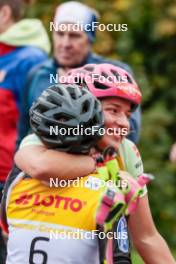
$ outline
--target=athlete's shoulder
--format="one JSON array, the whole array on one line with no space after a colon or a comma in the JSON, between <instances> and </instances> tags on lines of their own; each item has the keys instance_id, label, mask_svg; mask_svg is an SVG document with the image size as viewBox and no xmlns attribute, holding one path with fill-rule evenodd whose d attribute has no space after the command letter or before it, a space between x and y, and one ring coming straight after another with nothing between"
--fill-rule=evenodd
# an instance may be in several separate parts
<instances>
[{"instance_id":1,"label":"athlete's shoulder","mask_svg":"<svg viewBox=\"0 0 176 264\"><path fill-rule=\"evenodd\" d=\"M132 176L137 177L143 173L143 164L140 153L139 153L138 149L134 143L128 139L125 138L122 142L119 147L119 151L122 156L122 157L124 161L125 166L127 170Z\"/></svg>"},{"instance_id":2,"label":"athlete's shoulder","mask_svg":"<svg viewBox=\"0 0 176 264\"><path fill-rule=\"evenodd\" d=\"M129 172L132 177L136 178L143 174L144 172L143 164L140 153L139 153L138 149L134 143L128 139L125 138L120 145L119 149L120 155L121 155L124 162L126 171ZM142 191L141 197L145 196L147 192L147 189L145 185L143 188L143 193Z\"/></svg>"},{"instance_id":3,"label":"athlete's shoulder","mask_svg":"<svg viewBox=\"0 0 176 264\"><path fill-rule=\"evenodd\" d=\"M19 149L23 148L24 147L36 145L37 146L42 146L44 145L37 135L35 134L31 134L29 135L24 138L23 139L19 147Z\"/></svg>"},{"instance_id":4,"label":"athlete's shoulder","mask_svg":"<svg viewBox=\"0 0 176 264\"><path fill-rule=\"evenodd\" d=\"M123 147L127 152L131 152L136 154L136 156L140 157L140 154L138 149L134 142L133 142L130 140L126 138L124 138L121 144L122 147L123 145Z\"/></svg>"}]
</instances>

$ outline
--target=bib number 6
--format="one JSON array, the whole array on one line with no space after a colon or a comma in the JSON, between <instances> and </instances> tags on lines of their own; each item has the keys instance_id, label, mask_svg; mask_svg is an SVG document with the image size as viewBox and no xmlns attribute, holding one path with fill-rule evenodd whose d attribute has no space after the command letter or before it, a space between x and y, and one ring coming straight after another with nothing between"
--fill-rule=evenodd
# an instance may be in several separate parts
<instances>
[{"instance_id":1,"label":"bib number 6","mask_svg":"<svg viewBox=\"0 0 176 264\"><path fill-rule=\"evenodd\" d=\"M38 249L35 249L36 245L37 242L46 241L48 242L49 240L49 238L43 237L37 237L33 239L31 243L30 251L29 260L29 264L47 264L48 257L46 252L42 250ZM34 256L36 255L41 255L43 259L42 258L42 262L38 263L34 262Z\"/></svg>"}]
</instances>

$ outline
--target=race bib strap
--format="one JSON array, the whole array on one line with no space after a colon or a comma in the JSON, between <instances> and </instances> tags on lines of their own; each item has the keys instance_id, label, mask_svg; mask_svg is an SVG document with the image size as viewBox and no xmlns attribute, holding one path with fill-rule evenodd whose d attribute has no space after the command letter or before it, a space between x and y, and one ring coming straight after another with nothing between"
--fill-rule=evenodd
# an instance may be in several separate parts
<instances>
[{"instance_id":1,"label":"race bib strap","mask_svg":"<svg viewBox=\"0 0 176 264\"><path fill-rule=\"evenodd\" d=\"M113 240L113 264L131 264L132 262L131 263L130 245L128 231L127 218L124 216L122 216L118 221L114 223L113 230L113 235L114 233Z\"/></svg>"},{"instance_id":2,"label":"race bib strap","mask_svg":"<svg viewBox=\"0 0 176 264\"><path fill-rule=\"evenodd\" d=\"M106 239L99 239L100 263L103 264L132 264L130 250L131 250L130 245L128 231L127 221L127 217L123 216L113 224L113 229L107 233ZM98 226L98 228L101 233L102 229L103 228Z\"/></svg>"}]
</instances>

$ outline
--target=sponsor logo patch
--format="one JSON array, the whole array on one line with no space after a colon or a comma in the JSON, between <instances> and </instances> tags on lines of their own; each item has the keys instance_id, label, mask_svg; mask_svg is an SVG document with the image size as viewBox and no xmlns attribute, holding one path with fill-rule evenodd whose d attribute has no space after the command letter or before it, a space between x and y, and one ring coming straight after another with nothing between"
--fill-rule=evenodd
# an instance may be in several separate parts
<instances>
[{"instance_id":1,"label":"sponsor logo patch","mask_svg":"<svg viewBox=\"0 0 176 264\"><path fill-rule=\"evenodd\" d=\"M120 236L120 239L117 240L118 246L121 251L125 253L128 253L129 251L129 242L128 235L127 235L125 239ZM117 233L123 234L124 233L128 234L128 233L127 222L125 216L122 216L119 221L117 227Z\"/></svg>"},{"instance_id":2,"label":"sponsor logo patch","mask_svg":"<svg viewBox=\"0 0 176 264\"><path fill-rule=\"evenodd\" d=\"M28 205L37 206L52 207L64 210L70 210L74 212L77 212L81 210L86 203L86 202L76 198L67 197L56 195L46 195L34 194L22 193L19 198L15 200L16 205Z\"/></svg>"},{"instance_id":3,"label":"sponsor logo patch","mask_svg":"<svg viewBox=\"0 0 176 264\"><path fill-rule=\"evenodd\" d=\"M84 187L88 188L89 189L95 190L99 190L101 186L102 183L101 180L95 177L91 176L89 176L84 185Z\"/></svg>"}]
</instances>

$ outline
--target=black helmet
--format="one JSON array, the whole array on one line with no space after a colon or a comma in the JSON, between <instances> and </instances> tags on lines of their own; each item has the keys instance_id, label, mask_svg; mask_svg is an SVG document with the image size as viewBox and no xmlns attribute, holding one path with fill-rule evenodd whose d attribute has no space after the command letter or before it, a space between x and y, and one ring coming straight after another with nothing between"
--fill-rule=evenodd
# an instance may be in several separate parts
<instances>
[{"instance_id":1,"label":"black helmet","mask_svg":"<svg viewBox=\"0 0 176 264\"><path fill-rule=\"evenodd\" d=\"M95 145L96 142L101 136L99 132L99 128L103 127L104 120L101 108L101 104L88 90L86 86L80 86L73 84L57 84L59 85L54 85L45 90L33 105L30 110L30 121L32 130L43 142L46 145L50 148L73 153L88 153L91 147ZM86 133L86 128L89 129L89 133ZM93 126L97 128L93 130L91 130Z\"/></svg>"}]
</instances>

